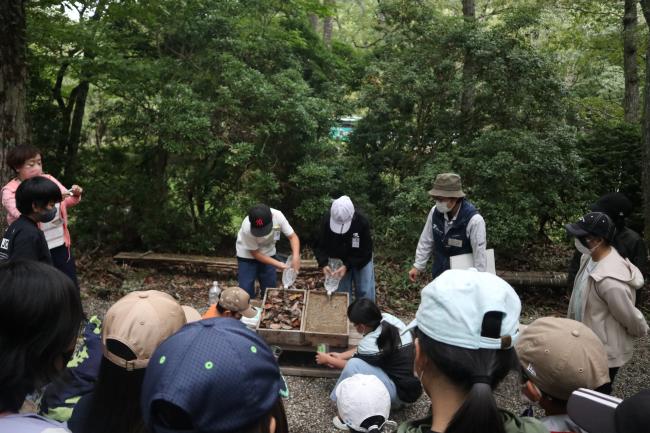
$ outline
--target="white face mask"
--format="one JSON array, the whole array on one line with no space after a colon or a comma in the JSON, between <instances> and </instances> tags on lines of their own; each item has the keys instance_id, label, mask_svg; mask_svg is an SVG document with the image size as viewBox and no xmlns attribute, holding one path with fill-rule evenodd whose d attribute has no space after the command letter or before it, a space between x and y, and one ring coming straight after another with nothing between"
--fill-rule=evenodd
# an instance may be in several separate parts
<instances>
[{"instance_id":1,"label":"white face mask","mask_svg":"<svg viewBox=\"0 0 650 433\"><path fill-rule=\"evenodd\" d=\"M438 211L442 213L447 213L451 211L453 209L448 206L447 202L440 201L436 201L435 206Z\"/></svg>"},{"instance_id":2,"label":"white face mask","mask_svg":"<svg viewBox=\"0 0 650 433\"><path fill-rule=\"evenodd\" d=\"M592 248L591 249L586 246L582 244L578 238L574 238L574 244L577 250L582 254L588 255L592 255L593 251L599 246L597 245L596 247Z\"/></svg>"}]
</instances>

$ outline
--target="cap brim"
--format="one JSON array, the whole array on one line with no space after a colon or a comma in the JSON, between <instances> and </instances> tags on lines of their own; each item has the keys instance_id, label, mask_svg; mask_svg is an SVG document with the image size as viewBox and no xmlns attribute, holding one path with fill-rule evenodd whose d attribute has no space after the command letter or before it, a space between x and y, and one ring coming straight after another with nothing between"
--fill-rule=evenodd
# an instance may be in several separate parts
<instances>
[{"instance_id":1,"label":"cap brim","mask_svg":"<svg viewBox=\"0 0 650 433\"><path fill-rule=\"evenodd\" d=\"M249 306L249 308L245 310L240 312L241 315L247 318L253 318L257 315L257 311L252 307Z\"/></svg>"},{"instance_id":2,"label":"cap brim","mask_svg":"<svg viewBox=\"0 0 650 433\"><path fill-rule=\"evenodd\" d=\"M576 237L583 237L589 235L589 232L588 232L579 226L575 223L570 223L572 224L566 224L565 227L568 233Z\"/></svg>"},{"instance_id":3,"label":"cap brim","mask_svg":"<svg viewBox=\"0 0 650 433\"><path fill-rule=\"evenodd\" d=\"M331 231L337 234L343 234L348 232L351 226L351 220L347 222L342 224L333 220L334 219L330 218L330 227Z\"/></svg>"},{"instance_id":4,"label":"cap brim","mask_svg":"<svg viewBox=\"0 0 650 433\"><path fill-rule=\"evenodd\" d=\"M427 192L431 196L443 197L456 198L460 198L465 197L465 195L463 191L448 191L436 189L434 188Z\"/></svg>"},{"instance_id":5,"label":"cap brim","mask_svg":"<svg viewBox=\"0 0 650 433\"><path fill-rule=\"evenodd\" d=\"M195 309L189 306L187 306L183 305L182 308L184 312L187 324L188 323L189 323L201 320L202 318L201 314Z\"/></svg>"},{"instance_id":6,"label":"cap brim","mask_svg":"<svg viewBox=\"0 0 650 433\"><path fill-rule=\"evenodd\" d=\"M615 421L615 413L616 409L622 400L608 395L584 388L581 388L573 392L567 403L567 412L570 418L582 429L591 433L617 433Z\"/></svg>"},{"instance_id":7,"label":"cap brim","mask_svg":"<svg viewBox=\"0 0 650 433\"><path fill-rule=\"evenodd\" d=\"M252 235L256 237L262 237L267 235L271 232L273 227L273 223L271 221L270 223L260 228L255 227L251 226L250 230Z\"/></svg>"},{"instance_id":8,"label":"cap brim","mask_svg":"<svg viewBox=\"0 0 650 433\"><path fill-rule=\"evenodd\" d=\"M412 320L400 334L401 335L403 335L414 330L417 326L417 319L413 319L415 320Z\"/></svg>"}]
</instances>

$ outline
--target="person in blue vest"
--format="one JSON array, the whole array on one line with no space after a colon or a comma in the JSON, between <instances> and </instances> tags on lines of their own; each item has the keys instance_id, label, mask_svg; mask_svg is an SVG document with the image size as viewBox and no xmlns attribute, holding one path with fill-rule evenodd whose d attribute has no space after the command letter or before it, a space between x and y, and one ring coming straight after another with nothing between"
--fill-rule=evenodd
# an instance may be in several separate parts
<instances>
[{"instance_id":1,"label":"person in blue vest","mask_svg":"<svg viewBox=\"0 0 650 433\"><path fill-rule=\"evenodd\" d=\"M433 187L428 193L436 201L429 214L417 246L414 265L408 274L411 281L416 282L419 273L425 270L429 258L433 255L432 276L433 280L450 267L450 257L469 253L473 254L475 268L480 271L485 271L487 266L486 251L486 232L485 221L473 204L465 198L462 188L461 177L454 173L444 173L437 175Z\"/></svg>"}]
</instances>

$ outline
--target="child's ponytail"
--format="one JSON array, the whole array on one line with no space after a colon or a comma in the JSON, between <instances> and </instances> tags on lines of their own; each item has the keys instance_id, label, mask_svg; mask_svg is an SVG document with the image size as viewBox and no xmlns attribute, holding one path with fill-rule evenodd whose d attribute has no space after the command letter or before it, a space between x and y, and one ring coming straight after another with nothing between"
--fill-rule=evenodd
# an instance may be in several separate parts
<instances>
[{"instance_id":1,"label":"child's ponytail","mask_svg":"<svg viewBox=\"0 0 650 433\"><path fill-rule=\"evenodd\" d=\"M401 344L401 338L399 329L393 325L383 320L380 324L382 328L381 332L377 340L377 345L382 352L389 353L399 348Z\"/></svg>"}]
</instances>

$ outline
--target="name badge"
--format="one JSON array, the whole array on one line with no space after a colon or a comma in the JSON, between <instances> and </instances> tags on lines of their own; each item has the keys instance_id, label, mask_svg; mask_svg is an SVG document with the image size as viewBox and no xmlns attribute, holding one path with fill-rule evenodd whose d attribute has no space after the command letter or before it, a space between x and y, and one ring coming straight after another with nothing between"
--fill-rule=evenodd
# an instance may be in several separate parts
<instances>
[{"instance_id":1,"label":"name badge","mask_svg":"<svg viewBox=\"0 0 650 433\"><path fill-rule=\"evenodd\" d=\"M279 241L281 233L279 229L274 229L274 232L273 237L274 241Z\"/></svg>"},{"instance_id":2,"label":"name badge","mask_svg":"<svg viewBox=\"0 0 650 433\"><path fill-rule=\"evenodd\" d=\"M360 238L358 234L359 233L354 233L352 237L352 248L360 248Z\"/></svg>"},{"instance_id":3,"label":"name badge","mask_svg":"<svg viewBox=\"0 0 650 433\"><path fill-rule=\"evenodd\" d=\"M448 245L452 247L457 247L459 248L463 246L463 241L459 239L454 239L450 238L449 240L448 238Z\"/></svg>"},{"instance_id":4,"label":"name badge","mask_svg":"<svg viewBox=\"0 0 650 433\"><path fill-rule=\"evenodd\" d=\"M1 249L5 249L5 250L9 248L9 239L5 238L2 238L2 240L0 246Z\"/></svg>"}]
</instances>

